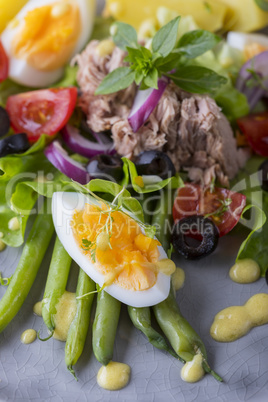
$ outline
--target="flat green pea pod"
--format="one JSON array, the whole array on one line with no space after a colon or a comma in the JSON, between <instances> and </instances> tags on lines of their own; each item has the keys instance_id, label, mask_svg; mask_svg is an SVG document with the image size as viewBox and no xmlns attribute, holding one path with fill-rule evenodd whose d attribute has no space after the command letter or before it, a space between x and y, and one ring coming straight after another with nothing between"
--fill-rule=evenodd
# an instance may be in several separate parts
<instances>
[{"instance_id":1,"label":"flat green pea pod","mask_svg":"<svg viewBox=\"0 0 268 402\"><path fill-rule=\"evenodd\" d=\"M109 295L104 289L98 292L97 300L97 304L95 316L93 324L92 342L93 346L93 351L96 358L102 365L106 365L112 360L113 354L114 343L119 319L121 307L121 303L116 299Z\"/></svg>"},{"instance_id":2,"label":"flat green pea pod","mask_svg":"<svg viewBox=\"0 0 268 402\"><path fill-rule=\"evenodd\" d=\"M210 368L207 362L207 355L205 347L199 336L183 316L182 316L176 301L172 288L167 299L153 307L154 314L159 325L177 354L187 361L191 361L197 353L201 353L203 360L203 367L205 371L213 375L218 381L222 381L221 377Z\"/></svg>"},{"instance_id":3,"label":"flat green pea pod","mask_svg":"<svg viewBox=\"0 0 268 402\"><path fill-rule=\"evenodd\" d=\"M53 234L54 230L51 214L43 213L37 216L31 230L24 247L23 251L16 269L11 279L7 289L3 297L0 302L0 333L6 327L19 311L32 286ZM44 211L48 211L48 205L49 201L45 198L44 203Z\"/></svg>"},{"instance_id":4,"label":"flat green pea pod","mask_svg":"<svg viewBox=\"0 0 268 402\"><path fill-rule=\"evenodd\" d=\"M169 347L164 337L160 334L154 329L152 328L151 323L151 313L149 307L137 308L128 306L128 312L132 322L136 328L142 331L152 345L161 350L165 350L169 353L174 357L178 359L183 363L186 361L176 354L173 349Z\"/></svg>"},{"instance_id":5,"label":"flat green pea pod","mask_svg":"<svg viewBox=\"0 0 268 402\"><path fill-rule=\"evenodd\" d=\"M62 245L60 241L57 236L55 242L52 257L47 278L42 305L42 314L43 320L51 334L48 338L44 339L45 340L50 338L53 334L55 327L54 321L54 317L53 317L56 313L56 306L60 298L63 294L66 288L72 260L71 258Z\"/></svg>"},{"instance_id":6,"label":"flat green pea pod","mask_svg":"<svg viewBox=\"0 0 268 402\"><path fill-rule=\"evenodd\" d=\"M77 379L74 371L72 367L76 364L83 351L90 322L90 317L92 304L94 297L96 286L93 280L80 268L77 285L76 292L76 298L77 308L76 313L74 318L69 329L65 347L65 362L68 369L74 376L76 380ZM92 293L83 298L82 296L88 293Z\"/></svg>"}]
</instances>

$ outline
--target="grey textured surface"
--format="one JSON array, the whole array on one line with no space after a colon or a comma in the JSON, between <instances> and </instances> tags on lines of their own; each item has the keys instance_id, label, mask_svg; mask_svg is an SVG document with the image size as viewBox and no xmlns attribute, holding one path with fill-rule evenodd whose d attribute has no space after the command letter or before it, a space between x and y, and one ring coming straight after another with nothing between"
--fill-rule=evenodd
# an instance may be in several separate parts
<instances>
[{"instance_id":1,"label":"grey textured surface","mask_svg":"<svg viewBox=\"0 0 268 402\"><path fill-rule=\"evenodd\" d=\"M124 308L122 312L115 348L114 360L128 363L132 370L131 379L128 386L120 391L109 392L99 388L96 382L96 375L100 365L93 356L89 337L81 359L75 367L79 379L77 383L66 369L64 361L64 343L52 339L46 342L36 341L28 346L20 343L20 335L27 328L41 329L45 335L41 317L34 316L32 309L36 301L41 300L50 257L50 251L43 264L31 292L19 314L0 336L0 401L116 401L128 401L159 402L164 400L175 401L199 402L208 401L266 401L268 390L268 346L267 325L253 329L249 334L234 343L217 343L209 336L209 330L215 314L220 310L230 305L241 305L251 296L259 292L267 292L268 288L264 279L249 285L234 284L228 277L228 271L234 260L235 253L241 241L240 237L233 235L221 239L218 249L213 255L197 262L176 261L185 270L186 278L185 286L177 294L177 299L184 315L201 336L207 348L209 362L224 379L224 383L219 383L207 374L203 380L195 384L184 383L180 378L181 364L168 355L153 348L141 334L131 324ZM7 276L13 272L21 250L7 249L0 256L0 268ZM70 285L74 286L76 271L74 266ZM0 287L0 297L4 293L4 289Z\"/></svg>"}]
</instances>

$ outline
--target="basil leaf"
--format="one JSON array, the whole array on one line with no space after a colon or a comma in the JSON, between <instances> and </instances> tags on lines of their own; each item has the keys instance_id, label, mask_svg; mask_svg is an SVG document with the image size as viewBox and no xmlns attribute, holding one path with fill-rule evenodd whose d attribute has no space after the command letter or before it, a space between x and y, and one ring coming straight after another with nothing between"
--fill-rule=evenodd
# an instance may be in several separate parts
<instances>
[{"instance_id":1,"label":"basil leaf","mask_svg":"<svg viewBox=\"0 0 268 402\"><path fill-rule=\"evenodd\" d=\"M174 82L177 85L182 89L189 92L194 93L198 93L202 94L216 91L219 87L227 83L227 79L224 77L219 75L213 71L204 67L194 66L189 65L180 68L173 74L167 74Z\"/></svg>"},{"instance_id":2,"label":"basil leaf","mask_svg":"<svg viewBox=\"0 0 268 402\"><path fill-rule=\"evenodd\" d=\"M168 56L157 59L154 66L162 72L169 72L174 69L177 69L181 64L181 56L177 53L173 53L173 52L168 55Z\"/></svg>"},{"instance_id":3,"label":"basil leaf","mask_svg":"<svg viewBox=\"0 0 268 402\"><path fill-rule=\"evenodd\" d=\"M133 71L128 67L119 67L107 75L100 84L98 88L96 89L95 94L95 95L99 95L110 94L116 92L117 92L130 86L134 80L135 78L135 72Z\"/></svg>"},{"instance_id":4,"label":"basil leaf","mask_svg":"<svg viewBox=\"0 0 268 402\"><path fill-rule=\"evenodd\" d=\"M158 89L158 70L156 68L152 68L154 69L145 77L144 82L145 85L151 88Z\"/></svg>"},{"instance_id":5,"label":"basil leaf","mask_svg":"<svg viewBox=\"0 0 268 402\"><path fill-rule=\"evenodd\" d=\"M115 32L112 35L113 40L117 47L125 51L127 47L137 48L139 47L138 42L137 33L135 29L130 25L122 22L116 22L112 25L111 29L112 33Z\"/></svg>"},{"instance_id":6,"label":"basil leaf","mask_svg":"<svg viewBox=\"0 0 268 402\"><path fill-rule=\"evenodd\" d=\"M178 45L174 52L181 53L187 57L187 58L192 59L197 57L201 55L215 47L215 45L221 41L221 38L214 34L208 31L204 30L193 30L195 31L188 32L183 35L179 41Z\"/></svg>"},{"instance_id":7,"label":"basil leaf","mask_svg":"<svg viewBox=\"0 0 268 402\"><path fill-rule=\"evenodd\" d=\"M171 53L171 52L174 48L176 44L177 38L178 28L180 17L176 17L176 18L172 20L167 24L162 27L155 35L153 38L152 45L152 49L154 53L159 53L164 57Z\"/></svg>"},{"instance_id":8,"label":"basil leaf","mask_svg":"<svg viewBox=\"0 0 268 402\"><path fill-rule=\"evenodd\" d=\"M264 11L268 12L268 1L264 0L254 0L257 6Z\"/></svg>"}]
</instances>

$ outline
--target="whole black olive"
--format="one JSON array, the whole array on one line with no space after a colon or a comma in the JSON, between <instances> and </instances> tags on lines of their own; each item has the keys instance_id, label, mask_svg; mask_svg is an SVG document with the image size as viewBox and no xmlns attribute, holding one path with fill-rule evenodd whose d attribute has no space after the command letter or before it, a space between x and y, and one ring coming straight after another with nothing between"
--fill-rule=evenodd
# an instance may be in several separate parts
<instances>
[{"instance_id":1,"label":"whole black olive","mask_svg":"<svg viewBox=\"0 0 268 402\"><path fill-rule=\"evenodd\" d=\"M4 108L0 106L0 137L1 137L7 134L9 130L10 126L10 121L9 116L7 112Z\"/></svg>"},{"instance_id":2,"label":"whole black olive","mask_svg":"<svg viewBox=\"0 0 268 402\"><path fill-rule=\"evenodd\" d=\"M123 176L123 172L122 167L123 167L123 163L120 157L115 155L100 154L91 159L91 160L87 166L87 170L92 178L96 178L118 182L118 181L122 180Z\"/></svg>"},{"instance_id":3,"label":"whole black olive","mask_svg":"<svg viewBox=\"0 0 268 402\"><path fill-rule=\"evenodd\" d=\"M140 175L156 175L164 179L174 176L176 172L174 165L168 155L162 152L158 151L145 151L137 156L134 162L136 166L137 172Z\"/></svg>"},{"instance_id":4,"label":"whole black olive","mask_svg":"<svg viewBox=\"0 0 268 402\"><path fill-rule=\"evenodd\" d=\"M260 166L258 170L259 174L259 178L261 183L261 187L264 191L268 191L268 160L265 160Z\"/></svg>"},{"instance_id":5,"label":"whole black olive","mask_svg":"<svg viewBox=\"0 0 268 402\"><path fill-rule=\"evenodd\" d=\"M216 226L213 221L208 218L202 217L204 216L194 215L192 216L183 218L178 221L174 227L172 234L172 243L176 251L187 259L191 259L192 260L201 258L206 256L213 252L217 246L219 236L219 232ZM191 245L187 243L187 237L196 239L196 238L201 236L202 240L197 242L197 245Z\"/></svg>"},{"instance_id":6,"label":"whole black olive","mask_svg":"<svg viewBox=\"0 0 268 402\"><path fill-rule=\"evenodd\" d=\"M20 134L15 134L7 137L1 140L0 141L0 157L2 157L10 154L19 153L25 152L28 148L29 150L30 144L27 135L24 133L18 133Z\"/></svg>"}]
</instances>

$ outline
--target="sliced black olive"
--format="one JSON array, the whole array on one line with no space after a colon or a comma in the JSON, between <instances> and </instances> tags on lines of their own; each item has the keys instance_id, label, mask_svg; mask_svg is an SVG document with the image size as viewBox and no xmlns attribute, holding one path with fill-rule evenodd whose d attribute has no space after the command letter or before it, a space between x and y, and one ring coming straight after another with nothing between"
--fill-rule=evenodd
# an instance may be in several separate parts
<instances>
[{"instance_id":1,"label":"sliced black olive","mask_svg":"<svg viewBox=\"0 0 268 402\"><path fill-rule=\"evenodd\" d=\"M122 171L123 163L119 156L111 155L101 154L96 156L91 160L87 166L87 170L92 178L98 178L106 180L116 181L120 181L123 177L123 169Z\"/></svg>"},{"instance_id":2,"label":"sliced black olive","mask_svg":"<svg viewBox=\"0 0 268 402\"><path fill-rule=\"evenodd\" d=\"M216 226L212 220L202 217L204 216L194 215L195 216L186 217L179 220L174 227L172 235L172 243L176 251L187 259L191 259L192 260L201 258L206 256L213 252L217 246L219 236L219 232ZM196 240L196 239L201 237L201 242ZM195 244L189 245L190 241Z\"/></svg>"},{"instance_id":3,"label":"sliced black olive","mask_svg":"<svg viewBox=\"0 0 268 402\"><path fill-rule=\"evenodd\" d=\"M9 130L10 126L10 121L9 116L7 112L4 108L0 106L0 137L1 137L7 134Z\"/></svg>"},{"instance_id":4,"label":"sliced black olive","mask_svg":"<svg viewBox=\"0 0 268 402\"><path fill-rule=\"evenodd\" d=\"M29 150L30 144L27 135L24 133L18 133L20 134L15 134L11 136L9 136L1 140L0 141L0 157L15 153L20 153L25 152L28 148Z\"/></svg>"},{"instance_id":5,"label":"sliced black olive","mask_svg":"<svg viewBox=\"0 0 268 402\"><path fill-rule=\"evenodd\" d=\"M137 156L134 162L136 166L137 171L139 175L156 175L164 179L174 176L176 172L174 165L168 155L162 152L158 151L145 151Z\"/></svg>"},{"instance_id":6,"label":"sliced black olive","mask_svg":"<svg viewBox=\"0 0 268 402\"><path fill-rule=\"evenodd\" d=\"M260 165L259 170L259 176L261 184L261 188L265 191L268 191L268 160L266 160Z\"/></svg>"}]
</instances>

